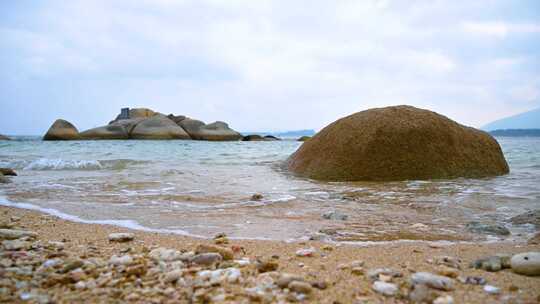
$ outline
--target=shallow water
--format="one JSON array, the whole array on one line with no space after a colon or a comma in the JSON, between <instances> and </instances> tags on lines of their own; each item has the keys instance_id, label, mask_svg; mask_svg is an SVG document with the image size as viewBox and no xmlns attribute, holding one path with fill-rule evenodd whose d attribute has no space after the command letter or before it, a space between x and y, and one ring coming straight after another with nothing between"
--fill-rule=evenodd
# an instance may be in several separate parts
<instances>
[{"instance_id":1,"label":"shallow water","mask_svg":"<svg viewBox=\"0 0 540 304\"><path fill-rule=\"evenodd\" d=\"M507 219L524 211L540 209L540 138L498 138L511 168L509 175L494 178L380 183L323 183L296 177L282 169L282 164L301 144L294 141L264 142L141 141L90 141L44 142L36 138L28 137L0 143L0 167L13 167L20 174L8 185L0 184L0 204L39 209L71 220L115 224L133 228L210 237L222 231L232 237L288 240L310 238L355 242L406 240L442 240L459 241L509 239L524 239L535 230L531 225L512 226ZM471 233L464 226L471 221L504 224L513 234L505 237ZM347 220L325 219L321 215L332 211L349 216ZM249 199L255 192L264 196L260 202Z\"/></svg>"}]
</instances>

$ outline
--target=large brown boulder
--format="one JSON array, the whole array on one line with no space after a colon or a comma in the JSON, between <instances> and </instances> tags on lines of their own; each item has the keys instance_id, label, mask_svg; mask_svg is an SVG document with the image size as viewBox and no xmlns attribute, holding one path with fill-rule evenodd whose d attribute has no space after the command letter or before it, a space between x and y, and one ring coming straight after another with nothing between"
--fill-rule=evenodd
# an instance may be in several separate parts
<instances>
[{"instance_id":1,"label":"large brown boulder","mask_svg":"<svg viewBox=\"0 0 540 304\"><path fill-rule=\"evenodd\" d=\"M380 181L442 179L464 177L476 178L506 174L509 169L500 147L496 140L485 132L461 125L437 113L409 106L395 106L391 107L371 109L342 118L326 127L305 143L289 158L288 168L299 175L319 180L336 181Z\"/></svg>"},{"instance_id":2,"label":"large brown boulder","mask_svg":"<svg viewBox=\"0 0 540 304\"><path fill-rule=\"evenodd\" d=\"M1 134L0 135L0 140L12 140L10 138Z\"/></svg>"},{"instance_id":3,"label":"large brown boulder","mask_svg":"<svg viewBox=\"0 0 540 304\"><path fill-rule=\"evenodd\" d=\"M111 125L104 126L91 129L80 133L81 139L90 140L109 140L126 139L130 138L128 132L124 126L111 124Z\"/></svg>"},{"instance_id":4,"label":"large brown boulder","mask_svg":"<svg viewBox=\"0 0 540 304\"><path fill-rule=\"evenodd\" d=\"M130 137L134 139L190 139L190 136L179 126L173 121L166 116L161 114L157 114L138 123L131 132Z\"/></svg>"},{"instance_id":5,"label":"large brown boulder","mask_svg":"<svg viewBox=\"0 0 540 304\"><path fill-rule=\"evenodd\" d=\"M219 141L235 141L239 140L244 137L239 133L230 128L227 123L219 121L206 125L203 121L195 120L190 118L186 118L177 123L192 137L190 138L198 140Z\"/></svg>"},{"instance_id":6,"label":"large brown boulder","mask_svg":"<svg viewBox=\"0 0 540 304\"><path fill-rule=\"evenodd\" d=\"M79 139L79 133L77 129L74 125L67 121L62 119L57 119L52 125L42 139L47 140L75 140Z\"/></svg>"}]
</instances>

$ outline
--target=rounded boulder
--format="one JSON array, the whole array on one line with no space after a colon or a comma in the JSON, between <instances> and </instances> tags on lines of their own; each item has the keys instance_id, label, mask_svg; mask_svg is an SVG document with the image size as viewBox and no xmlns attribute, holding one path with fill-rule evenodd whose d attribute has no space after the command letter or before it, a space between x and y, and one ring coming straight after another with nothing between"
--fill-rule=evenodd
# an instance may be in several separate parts
<instances>
[{"instance_id":1,"label":"rounded boulder","mask_svg":"<svg viewBox=\"0 0 540 304\"><path fill-rule=\"evenodd\" d=\"M338 120L326 127L301 146L288 160L288 168L298 175L318 180L335 181L384 181L446 179L462 177L477 178L501 175L509 172L508 166L498 142L486 132L462 125L434 112L409 106L393 106L384 108L376 108L356 113Z\"/></svg>"},{"instance_id":2,"label":"rounded boulder","mask_svg":"<svg viewBox=\"0 0 540 304\"><path fill-rule=\"evenodd\" d=\"M51 126L43 138L45 140L76 140L80 138L79 133L77 129L74 125L67 121L62 119L57 119Z\"/></svg>"},{"instance_id":3,"label":"rounded boulder","mask_svg":"<svg viewBox=\"0 0 540 304\"><path fill-rule=\"evenodd\" d=\"M173 121L166 116L161 114L157 114L138 123L133 129L130 134L131 138L136 139L152 139L156 140L167 139L190 139L190 136L180 127Z\"/></svg>"}]
</instances>

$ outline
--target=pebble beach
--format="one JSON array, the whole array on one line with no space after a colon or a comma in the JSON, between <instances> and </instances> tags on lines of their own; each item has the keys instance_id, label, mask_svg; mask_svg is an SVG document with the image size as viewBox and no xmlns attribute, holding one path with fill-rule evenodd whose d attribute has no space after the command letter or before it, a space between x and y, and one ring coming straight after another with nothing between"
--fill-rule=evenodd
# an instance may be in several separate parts
<instances>
[{"instance_id":1,"label":"pebble beach","mask_svg":"<svg viewBox=\"0 0 540 304\"><path fill-rule=\"evenodd\" d=\"M470 264L478 259L501 254L514 254L540 250L540 245L536 242L459 243L450 245L426 242L398 242L359 246L311 241L300 242L233 240L222 234L210 239L200 239L168 234L135 231L104 225L75 223L29 210L0 207L3 244L0 251L0 301L4 303L30 302L35 303L105 302L162 303L209 303L213 302L234 303L285 303L294 302L317 303L537 303L540 299L540 278L518 274L507 268L494 272L471 268ZM426 272L430 275L427 282L419 283ZM14 236L10 231L27 231Z\"/></svg>"}]
</instances>

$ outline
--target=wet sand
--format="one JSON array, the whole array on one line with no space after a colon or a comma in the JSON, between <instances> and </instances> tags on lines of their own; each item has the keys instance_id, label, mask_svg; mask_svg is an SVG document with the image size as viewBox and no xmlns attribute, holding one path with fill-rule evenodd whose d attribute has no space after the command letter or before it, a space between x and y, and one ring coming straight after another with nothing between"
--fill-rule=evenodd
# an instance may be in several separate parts
<instances>
[{"instance_id":1,"label":"wet sand","mask_svg":"<svg viewBox=\"0 0 540 304\"><path fill-rule=\"evenodd\" d=\"M277 296L272 301L282 298L287 301L299 300L308 303L407 303L408 283L411 274L419 271L436 272L439 266L430 261L439 256L449 256L461 259L459 276L476 276L484 278L488 284L500 288L500 294L487 294L480 285L464 284L455 279L455 290L447 292L432 290L442 295L451 295L456 303L538 303L540 299L540 277L529 277L513 273L508 269L493 273L469 268L469 263L478 258L503 253L516 253L530 251L540 251L540 245L528 245L523 243L463 244L446 246L434 245L426 242L392 243L364 247L313 242L288 243L279 241L229 240L225 247L238 249L234 259L246 257L252 262L241 269L242 275L239 283L218 283L207 286L192 286L189 293L182 293L182 285L178 283L158 283L152 288L164 288L163 292L144 294L143 287L128 285L121 287L109 286L92 290L75 288L73 282L61 283L46 287L35 287L34 291L47 295L48 299L61 303L74 301L93 302L199 302L223 300L230 303L262 301L266 298L259 298L248 291L257 281L262 279L256 268L256 259L271 260L278 264L277 273L288 273L300 276L315 287L305 296L296 297L287 290L278 289L273 291ZM97 257L108 261L112 255L130 254L144 256L150 250L157 247L174 248L181 251L193 251L200 244L214 244L215 240L204 240L172 235L134 231L111 226L74 223L31 211L4 207L0 207L0 222L9 222L12 217L14 228L35 231L38 235L37 242L59 241L64 243L63 255L66 259L76 257L83 259ZM403 277L391 280L401 288L395 297L386 297L371 290L372 283L365 274L353 274L349 268L340 269L340 265L347 264L362 259L365 272L375 268L391 268L402 273ZM0 291L0 302L21 301L20 291L8 292L6 278L10 278L4 265L0 265ZM114 232L129 232L135 234L135 240L124 243L113 243L108 241L108 235ZM313 257L299 257L295 254L298 249L313 247L316 251ZM181 275L188 276L202 269L189 266ZM8 252L2 247L3 260ZM201 292L209 297L200 297Z\"/></svg>"}]
</instances>

